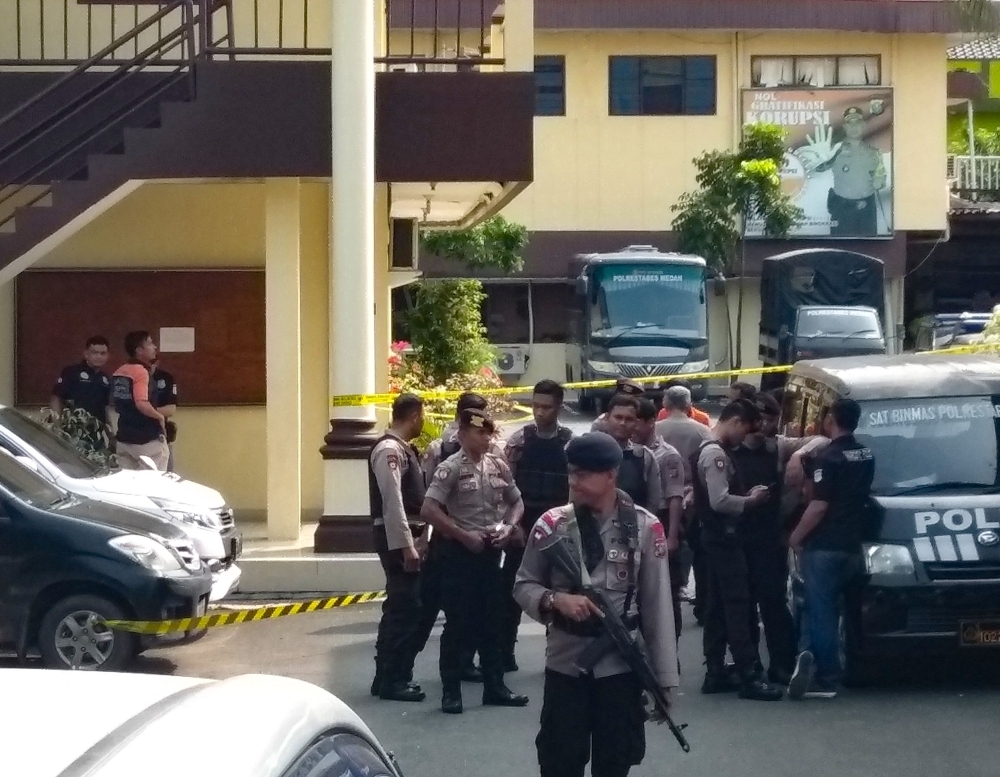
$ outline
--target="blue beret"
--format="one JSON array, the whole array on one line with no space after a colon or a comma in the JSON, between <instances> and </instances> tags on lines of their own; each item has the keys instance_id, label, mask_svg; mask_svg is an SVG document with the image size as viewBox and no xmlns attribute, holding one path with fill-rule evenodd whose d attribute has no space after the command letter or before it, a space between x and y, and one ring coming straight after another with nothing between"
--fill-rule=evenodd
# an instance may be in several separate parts
<instances>
[{"instance_id":1,"label":"blue beret","mask_svg":"<svg viewBox=\"0 0 1000 777\"><path fill-rule=\"evenodd\" d=\"M569 464L586 471L595 472L605 472L616 468L621 464L623 457L622 446L613 438L604 432L592 432L573 438L568 444L566 450L567 460Z\"/></svg>"}]
</instances>

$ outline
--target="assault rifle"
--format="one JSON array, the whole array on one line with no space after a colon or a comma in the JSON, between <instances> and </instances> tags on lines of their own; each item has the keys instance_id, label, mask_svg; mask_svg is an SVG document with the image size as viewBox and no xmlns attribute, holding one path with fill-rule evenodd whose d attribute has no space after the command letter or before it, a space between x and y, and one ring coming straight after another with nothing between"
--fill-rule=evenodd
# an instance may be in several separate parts
<instances>
[{"instance_id":1,"label":"assault rifle","mask_svg":"<svg viewBox=\"0 0 1000 777\"><path fill-rule=\"evenodd\" d=\"M665 723L685 753L690 752L690 746L683 732L687 724L676 725L669 713L669 705L650 664L628 625L603 591L596 589L584 580L581 563L564 536L554 535L550 542L540 545L540 549L553 566L573 581L574 591L589 598L602 612L602 632L582 653L576 667L580 672L588 673L605 655L616 650L638 679L653 705L653 719L660 723Z\"/></svg>"}]
</instances>

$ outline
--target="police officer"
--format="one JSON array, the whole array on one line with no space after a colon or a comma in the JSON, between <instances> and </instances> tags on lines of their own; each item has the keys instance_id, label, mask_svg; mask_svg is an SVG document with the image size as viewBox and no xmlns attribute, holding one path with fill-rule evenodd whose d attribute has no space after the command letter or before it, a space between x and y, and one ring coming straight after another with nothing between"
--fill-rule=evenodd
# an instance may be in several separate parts
<instances>
[{"instance_id":1,"label":"police officer","mask_svg":"<svg viewBox=\"0 0 1000 777\"><path fill-rule=\"evenodd\" d=\"M872 452L853 436L862 412L858 403L849 399L839 399L833 403L823 418L822 428L832 442L817 456L813 471L812 498L790 538L790 544L799 556L799 565L802 575L810 650L799 655L789 689L790 698L799 699L808 694L832 699L844 679L839 652L839 622L841 614L841 599L851 581L861 570L860 544L869 537L872 529L869 502L875 464Z\"/></svg>"},{"instance_id":2,"label":"police officer","mask_svg":"<svg viewBox=\"0 0 1000 777\"><path fill-rule=\"evenodd\" d=\"M530 528L539 517L549 509L567 503L569 495L565 447L572 437L572 430L557 423L565 395L563 388L553 380L542 380L534 386L531 405L534 422L514 432L507 442L504 454L523 499L525 507L524 517L512 541L505 550L503 565L504 591L507 598L503 631L501 636L502 650L505 671L517 671L514 649L522 611L512 594L515 577L523 556L525 539Z\"/></svg>"},{"instance_id":3,"label":"police officer","mask_svg":"<svg viewBox=\"0 0 1000 777\"><path fill-rule=\"evenodd\" d=\"M532 530L515 586L515 596L527 614L547 626L544 695L540 729L535 741L542 777L582 777L591 757L593 777L623 777L645 757L643 694L638 680L618 655L612 652L603 658L585 675L574 666L601 630L598 610L588 597L572 594L572 584L553 568L540 548L555 535L564 535L581 554L594 587L601 588L628 622L638 611L641 634L656 678L669 701L678 683L676 640L673 625L665 530L658 519L616 489L617 470L623 459L622 447L604 433L589 433L573 440L566 446L572 503L543 514ZM575 516L576 532L569 520Z\"/></svg>"},{"instance_id":4,"label":"police officer","mask_svg":"<svg viewBox=\"0 0 1000 777\"><path fill-rule=\"evenodd\" d=\"M623 394L629 396L637 398L643 396L644 390L641 385L631 380L624 378L619 378L616 383L613 397ZM608 411L602 414L592 423L591 430L593 433L598 431L610 434L608 423L608 418L610 410L610 404L608 404Z\"/></svg>"},{"instance_id":5,"label":"police officer","mask_svg":"<svg viewBox=\"0 0 1000 777\"><path fill-rule=\"evenodd\" d=\"M663 495L659 466L651 451L633 442L638 421L639 403L634 396L619 394L611 399L607 416L608 434L619 443L623 450L623 459L618 471L618 488L627 493L635 503L662 519L665 523L669 520Z\"/></svg>"},{"instance_id":6,"label":"police officer","mask_svg":"<svg viewBox=\"0 0 1000 777\"><path fill-rule=\"evenodd\" d=\"M165 431L169 452L167 471L174 472L174 444L176 440L177 428L174 418L177 410L177 386L174 376L160 365L159 358L152 363L151 382L151 392L153 396L153 404L165 419Z\"/></svg>"},{"instance_id":7,"label":"police officer","mask_svg":"<svg viewBox=\"0 0 1000 777\"><path fill-rule=\"evenodd\" d=\"M677 450L656 433L657 408L652 400L642 397L639 401L639 414L633 441L651 451L658 466L663 496L666 506L667 547L672 590L676 637L680 637L682 626L682 618L680 593L686 582L683 572L682 555L682 534L683 502L685 487L683 460Z\"/></svg>"},{"instance_id":8,"label":"police officer","mask_svg":"<svg viewBox=\"0 0 1000 777\"><path fill-rule=\"evenodd\" d=\"M831 236L860 237L877 235L877 193L886 186L887 177L881 151L864 140L866 120L864 110L852 105L843 112L843 124L844 139L837 144L832 143L832 126L827 128L819 127L815 138L811 138L809 144L800 150L811 172L832 171L834 183L828 194L827 208L833 222L830 231Z\"/></svg>"},{"instance_id":9,"label":"police officer","mask_svg":"<svg viewBox=\"0 0 1000 777\"><path fill-rule=\"evenodd\" d=\"M441 535L428 525L425 532L428 536L428 547L421 574L421 614L416 637L417 653L423 652L442 609ZM464 410L486 411L488 403L485 397L473 392L466 392L458 397L455 419L446 426L441 436L430 443L425 451L422 466L426 483L430 484L439 465L459 451L461 446L458 439L459 419ZM463 680L469 682L482 682L482 672L474 663L475 651L462 655ZM500 454L500 449L491 443L490 452Z\"/></svg>"},{"instance_id":10,"label":"police officer","mask_svg":"<svg viewBox=\"0 0 1000 777\"><path fill-rule=\"evenodd\" d=\"M780 407L771 395L761 393L756 395L755 404L760 414L760 425L729 453L743 488L765 486L770 496L765 502L745 509L739 523L739 535L744 547L752 594L751 605L759 609L767 644L769 660L768 678L775 684L788 686L795 659L795 634L793 621L787 605L787 554L782 541L782 521L780 500L784 470L794 456L797 461L817 447L822 438L792 438L777 434Z\"/></svg>"},{"instance_id":11,"label":"police officer","mask_svg":"<svg viewBox=\"0 0 1000 777\"><path fill-rule=\"evenodd\" d=\"M491 439L495 431L494 423L484 411L462 410L458 433L461 450L440 465L428 487L421 513L421 517L441 533L442 601L446 617L440 652L440 670L443 684L442 711L455 714L463 712L461 688L463 645L467 653L478 649L483 671L483 705L526 706L527 697L514 694L504 683L499 641L503 602L501 586L500 555L521 519L524 509L520 493L503 458L490 452Z\"/></svg>"},{"instance_id":12,"label":"police officer","mask_svg":"<svg viewBox=\"0 0 1000 777\"><path fill-rule=\"evenodd\" d=\"M421 554L416 537L424 527L417 521L423 501L425 491L418 453L410 442L421 434L423 423L423 402L418 396L403 393L393 401L391 423L387 431L374 445L368 463L370 506L374 532L374 544L386 577L386 595L376 641L376 670L371 692L383 699L412 702L422 701L426 695L410 682L416 651L415 639L420 610L419 577Z\"/></svg>"},{"instance_id":13,"label":"police officer","mask_svg":"<svg viewBox=\"0 0 1000 777\"><path fill-rule=\"evenodd\" d=\"M110 347L108 340L102 336L92 336L86 342L82 361L64 368L61 372L52 391L50 405L55 413L60 414L65 407L85 410L100 424L100 431L88 436L88 440L95 449L103 450L108 446L104 435L108 424L108 410L111 397L111 379L103 369L109 359Z\"/></svg>"},{"instance_id":14,"label":"police officer","mask_svg":"<svg viewBox=\"0 0 1000 777\"><path fill-rule=\"evenodd\" d=\"M703 635L703 641L707 670L702 693L713 693L735 690L724 665L727 640L735 663L740 698L770 701L780 700L782 692L764 682L757 668L757 650L751 630L751 622L755 618L751 598L748 567L744 548L739 537L739 525L747 509L764 503L769 498L766 486L756 486L746 494L727 451L739 445L760 419L754 404L739 399L724 406L710 439L701 445L692 463L695 509L700 522L708 572L708 596Z\"/></svg>"}]
</instances>

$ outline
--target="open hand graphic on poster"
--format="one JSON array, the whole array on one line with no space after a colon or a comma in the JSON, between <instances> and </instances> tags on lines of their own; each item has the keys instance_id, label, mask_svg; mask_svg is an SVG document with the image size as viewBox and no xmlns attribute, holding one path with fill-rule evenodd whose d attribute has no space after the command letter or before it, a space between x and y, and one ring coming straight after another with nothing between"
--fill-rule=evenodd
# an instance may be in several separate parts
<instances>
[{"instance_id":1,"label":"open hand graphic on poster","mask_svg":"<svg viewBox=\"0 0 1000 777\"><path fill-rule=\"evenodd\" d=\"M843 145L842 141L834 144L832 140L834 131L834 126L819 124L811 135L806 135L806 144L797 150L797 154L803 163L810 172L816 172L821 168L827 166L832 162Z\"/></svg>"}]
</instances>

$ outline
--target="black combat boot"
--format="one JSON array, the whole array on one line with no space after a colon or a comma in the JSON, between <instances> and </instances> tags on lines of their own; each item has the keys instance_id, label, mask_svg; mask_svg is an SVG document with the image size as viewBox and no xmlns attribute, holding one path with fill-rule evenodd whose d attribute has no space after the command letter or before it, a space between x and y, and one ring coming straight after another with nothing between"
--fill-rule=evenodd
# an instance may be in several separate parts
<instances>
[{"instance_id":1,"label":"black combat boot","mask_svg":"<svg viewBox=\"0 0 1000 777\"><path fill-rule=\"evenodd\" d=\"M402 680L389 682L384 680L382 684L379 695L379 699L386 700L409 702L421 702L426 698L426 694L417 686Z\"/></svg>"},{"instance_id":2,"label":"black combat boot","mask_svg":"<svg viewBox=\"0 0 1000 777\"><path fill-rule=\"evenodd\" d=\"M755 672L749 672L744 675L742 679L742 684L738 692L739 698L751 700L766 701L780 701L783 696L783 689L767 684L760 675Z\"/></svg>"},{"instance_id":3,"label":"black combat boot","mask_svg":"<svg viewBox=\"0 0 1000 777\"><path fill-rule=\"evenodd\" d=\"M529 700L527 696L514 694L503 682L502 676L489 678L484 682L483 701L484 706L523 707L527 705Z\"/></svg>"},{"instance_id":4,"label":"black combat boot","mask_svg":"<svg viewBox=\"0 0 1000 777\"><path fill-rule=\"evenodd\" d=\"M441 708L444 713L451 714L461 714L463 711L463 703L460 683L444 683Z\"/></svg>"},{"instance_id":5,"label":"black combat boot","mask_svg":"<svg viewBox=\"0 0 1000 777\"><path fill-rule=\"evenodd\" d=\"M476 683L480 683L484 682L482 670L470 661L467 665L463 666L461 680L467 682Z\"/></svg>"},{"instance_id":6,"label":"black combat boot","mask_svg":"<svg viewBox=\"0 0 1000 777\"><path fill-rule=\"evenodd\" d=\"M704 695L738 692L742 684L736 676L731 665L709 662L701 691Z\"/></svg>"}]
</instances>

